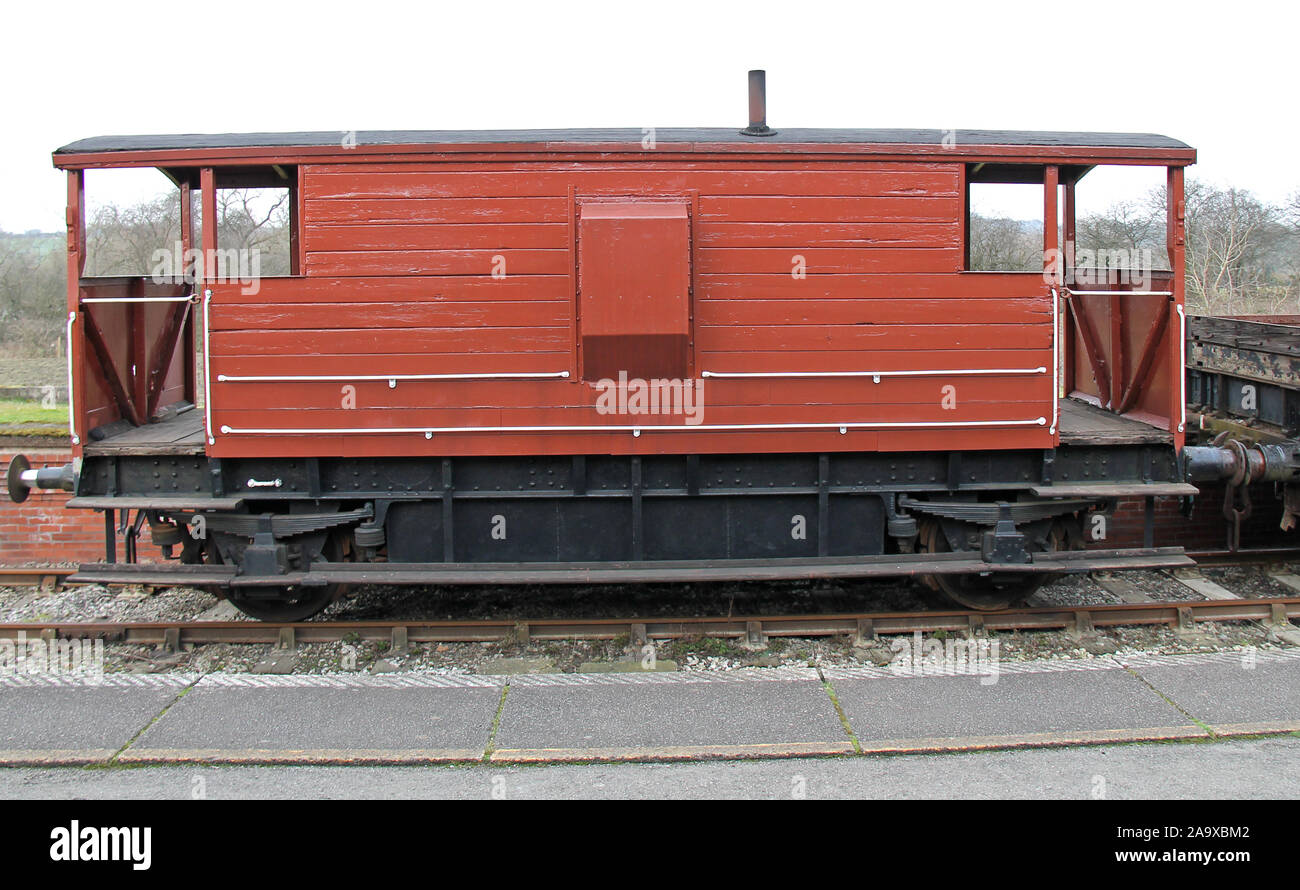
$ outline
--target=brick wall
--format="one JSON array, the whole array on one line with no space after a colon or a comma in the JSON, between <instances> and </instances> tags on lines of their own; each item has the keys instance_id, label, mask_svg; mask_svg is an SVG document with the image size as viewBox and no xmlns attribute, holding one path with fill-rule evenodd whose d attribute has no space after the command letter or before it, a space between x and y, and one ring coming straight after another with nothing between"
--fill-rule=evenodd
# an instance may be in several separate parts
<instances>
[{"instance_id":1,"label":"brick wall","mask_svg":"<svg viewBox=\"0 0 1300 890\"><path fill-rule=\"evenodd\" d=\"M95 511L65 509L64 505L71 495L63 492L34 490L23 504L12 504L6 495L0 495L0 565L18 566L27 564L97 562L103 560L104 546L103 516ZM26 453L34 468L61 467L70 461L71 455L66 451L21 452L16 449L0 449L0 461L6 470L13 454Z\"/></svg>"},{"instance_id":2,"label":"brick wall","mask_svg":"<svg viewBox=\"0 0 1300 890\"><path fill-rule=\"evenodd\" d=\"M1156 499L1154 542L1156 546L1182 546L1188 550L1224 550L1227 546L1227 522L1222 513L1225 492L1223 483L1200 483L1201 495L1196 498L1190 516L1183 516L1179 499ZM1242 523L1242 545L1247 548L1283 547L1300 545L1300 533L1282 531L1279 526L1282 514L1281 499L1275 496L1272 483L1252 485L1250 492L1253 508L1251 516ZM1109 518L1106 541L1088 543L1092 547L1141 547L1143 542L1144 505L1141 499L1120 500L1114 514Z\"/></svg>"}]
</instances>

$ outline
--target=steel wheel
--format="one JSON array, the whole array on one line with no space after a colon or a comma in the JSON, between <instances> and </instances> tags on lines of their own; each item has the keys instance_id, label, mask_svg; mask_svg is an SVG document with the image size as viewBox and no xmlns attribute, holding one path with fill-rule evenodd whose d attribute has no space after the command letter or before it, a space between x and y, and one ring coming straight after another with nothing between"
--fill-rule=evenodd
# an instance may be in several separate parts
<instances>
[{"instance_id":1,"label":"steel wheel","mask_svg":"<svg viewBox=\"0 0 1300 890\"><path fill-rule=\"evenodd\" d=\"M945 605L955 604L964 608L981 611L998 611L1021 605L1049 579L1044 573L1004 573L992 572L987 574L961 575L930 574L921 577L923 584L947 601ZM926 553L946 553L953 551L937 520L926 519L921 522L919 532L919 551ZM1065 525L1055 521L1047 537L1048 551L1053 552L1067 548L1067 535Z\"/></svg>"},{"instance_id":2,"label":"steel wheel","mask_svg":"<svg viewBox=\"0 0 1300 890\"><path fill-rule=\"evenodd\" d=\"M347 584L334 583L319 585L236 587L216 592L218 596L226 597L238 609L253 618L264 621L281 622L305 621L319 613L344 594ZM343 562L347 557L349 549L347 536L339 531L329 535L317 564Z\"/></svg>"},{"instance_id":3,"label":"steel wheel","mask_svg":"<svg viewBox=\"0 0 1300 890\"><path fill-rule=\"evenodd\" d=\"M336 584L308 587L271 587L251 590L247 588L231 590L227 598L241 611L258 620L277 622L292 622L305 620L321 612L342 593L344 586Z\"/></svg>"}]
</instances>

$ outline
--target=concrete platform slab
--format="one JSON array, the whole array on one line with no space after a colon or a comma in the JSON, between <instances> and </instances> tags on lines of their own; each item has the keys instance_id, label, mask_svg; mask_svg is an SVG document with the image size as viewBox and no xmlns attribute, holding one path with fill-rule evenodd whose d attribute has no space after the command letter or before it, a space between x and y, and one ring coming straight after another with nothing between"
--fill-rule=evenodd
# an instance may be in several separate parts
<instances>
[{"instance_id":1,"label":"concrete platform slab","mask_svg":"<svg viewBox=\"0 0 1300 890\"><path fill-rule=\"evenodd\" d=\"M196 778L201 778L207 800L271 800L568 799L632 800L651 799L840 799L882 801L914 800L1067 799L1095 801L1100 791L1107 800L1162 799L1191 801L1273 799L1291 800L1300 797L1300 772L1293 768L1300 755L1300 737L1179 745L1133 745L1104 748L1041 748L944 755L837 757L793 762L769 759L691 763L620 763L531 765L477 764L462 768L432 768L421 766L325 766L157 765L118 770L26 767L0 770L0 799L89 800L192 800Z\"/></svg>"},{"instance_id":2,"label":"concrete platform slab","mask_svg":"<svg viewBox=\"0 0 1300 890\"><path fill-rule=\"evenodd\" d=\"M1246 652L1238 655L1219 655L1213 658L1174 660L1137 660L1130 665L1131 669L1181 708L1208 725L1218 734L1247 734L1300 730L1300 658Z\"/></svg>"},{"instance_id":3,"label":"concrete platform slab","mask_svg":"<svg viewBox=\"0 0 1300 890\"><path fill-rule=\"evenodd\" d=\"M1262 650L1255 652L1007 662L991 677L965 674L910 677L891 667L824 668L830 691L815 670L778 668L717 673L520 674L511 677L429 673L302 675L111 675L99 681L0 679L0 765L82 764L115 760L122 763L389 764L477 761L663 761L943 751L1100 744L1145 740L1300 732L1300 650Z\"/></svg>"},{"instance_id":4,"label":"concrete platform slab","mask_svg":"<svg viewBox=\"0 0 1300 890\"><path fill-rule=\"evenodd\" d=\"M108 761L143 729L186 687L188 680L133 685L45 684L0 687L0 764L84 764Z\"/></svg>"},{"instance_id":5,"label":"concrete platform slab","mask_svg":"<svg viewBox=\"0 0 1300 890\"><path fill-rule=\"evenodd\" d=\"M336 687L277 685L240 687L199 684L123 753L118 762L299 763L393 763L471 761L483 758L502 689L490 686L459 688L348 686Z\"/></svg>"},{"instance_id":6,"label":"concrete platform slab","mask_svg":"<svg viewBox=\"0 0 1300 890\"><path fill-rule=\"evenodd\" d=\"M492 760L512 762L595 760L670 760L728 757L739 758L852 753L854 749L821 682L813 679L728 682L690 682L512 687L505 702Z\"/></svg>"},{"instance_id":7,"label":"concrete platform slab","mask_svg":"<svg viewBox=\"0 0 1300 890\"><path fill-rule=\"evenodd\" d=\"M975 676L932 676L880 679L833 679L833 684L842 707L864 753L979 749L996 747L1065 745L1209 736L1206 732L1126 670L1118 669L1003 673L995 684L984 685Z\"/></svg>"}]
</instances>

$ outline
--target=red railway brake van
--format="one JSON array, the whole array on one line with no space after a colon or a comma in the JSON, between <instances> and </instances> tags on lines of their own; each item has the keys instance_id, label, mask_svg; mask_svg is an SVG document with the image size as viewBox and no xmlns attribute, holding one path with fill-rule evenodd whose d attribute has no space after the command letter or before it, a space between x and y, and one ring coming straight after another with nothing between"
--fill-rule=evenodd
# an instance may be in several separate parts
<instances>
[{"instance_id":1,"label":"red railway brake van","mask_svg":"<svg viewBox=\"0 0 1300 890\"><path fill-rule=\"evenodd\" d=\"M81 579L202 585L258 617L295 620L318 612L349 584L625 581L921 575L932 588L969 607L996 609L1021 601L1052 573L1191 564L1180 548L1080 549L1085 518L1120 498L1192 495L1183 461L1183 174L1196 152L1173 138L1139 134L851 129L770 129L762 118L761 91L747 129L305 133L97 137L59 148L53 162L67 172L71 429L76 461L65 469L9 468L10 493L21 498L34 485L75 489L70 507L105 511L107 562L81 568ZM1109 164L1163 167L1167 184L1169 269L1144 282L1074 283L1074 187L1095 167ZM170 277L85 278L85 170L156 167L178 185L184 254L202 260ZM969 268L969 193L979 183L1026 183L1040 188L1044 268L1004 273ZM291 209L288 275L233 274L215 224L222 189L285 188ZM136 563L136 539L146 525L171 562Z\"/></svg>"}]
</instances>

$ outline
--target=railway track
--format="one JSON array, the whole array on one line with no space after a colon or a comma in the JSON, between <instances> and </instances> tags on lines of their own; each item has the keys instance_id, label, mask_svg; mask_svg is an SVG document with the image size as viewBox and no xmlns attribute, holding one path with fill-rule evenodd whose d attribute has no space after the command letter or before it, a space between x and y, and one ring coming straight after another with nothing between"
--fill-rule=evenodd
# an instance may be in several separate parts
<instances>
[{"instance_id":1,"label":"railway track","mask_svg":"<svg viewBox=\"0 0 1300 890\"><path fill-rule=\"evenodd\" d=\"M398 649L411 643L514 642L627 639L631 643L699 637L734 639L760 647L770 638L850 636L857 641L913 632L974 634L986 631L1044 630L1086 635L1104 627L1162 625L1192 631L1198 622L1257 622L1293 635L1292 619L1300 618L1299 597L1135 602L1023 608L994 612L961 610L941 611L873 612L769 616L589 619L585 618L429 621L415 620L273 622L244 621L88 622L25 622L0 624L0 639L32 638L93 639L178 650L183 644L272 644L281 648L346 640L389 641ZM76 569L0 567L0 585L58 588ZM1199 561L1219 565L1251 565L1300 555L1295 550L1190 553Z\"/></svg>"},{"instance_id":2,"label":"railway track","mask_svg":"<svg viewBox=\"0 0 1300 890\"><path fill-rule=\"evenodd\" d=\"M13 587L32 586L57 589L65 585L66 579L74 573L77 569L69 568L15 567L0 567L0 586L9 586Z\"/></svg>"},{"instance_id":3,"label":"railway track","mask_svg":"<svg viewBox=\"0 0 1300 890\"><path fill-rule=\"evenodd\" d=\"M976 634L982 631L1065 630L1083 635L1105 626L1164 625L1190 630L1199 622L1254 621L1286 630L1293 618L1300 618L1300 597L1281 598L1091 605L1084 607L1023 608L997 612L952 611L851 613L788 616L583 619L424 621L328 621L287 623L244 621L129 622L33 622L0 624L0 639L33 638L93 639L176 649L187 643L273 644L286 649L301 644L338 642L344 640L391 641L396 649L413 642L527 642L583 639L604 640L626 637L632 644L700 636L741 640L759 647L769 638L847 636L866 641L882 635L945 632Z\"/></svg>"},{"instance_id":4,"label":"railway track","mask_svg":"<svg viewBox=\"0 0 1300 890\"><path fill-rule=\"evenodd\" d=\"M1300 548L1279 547L1236 550L1188 551L1187 555L1199 564L1216 566L1251 565L1273 562L1300 561ZM0 586L33 586L59 588L68 583L67 579L79 570L71 567L0 567Z\"/></svg>"}]
</instances>

